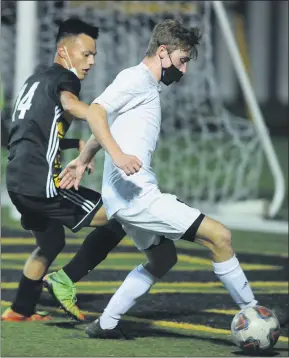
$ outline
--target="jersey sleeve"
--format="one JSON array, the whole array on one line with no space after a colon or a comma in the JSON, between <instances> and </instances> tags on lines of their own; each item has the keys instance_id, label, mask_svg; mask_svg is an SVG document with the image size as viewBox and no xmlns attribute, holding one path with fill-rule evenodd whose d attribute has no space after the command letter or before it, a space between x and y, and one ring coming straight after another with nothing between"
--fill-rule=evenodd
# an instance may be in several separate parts
<instances>
[{"instance_id":1,"label":"jersey sleeve","mask_svg":"<svg viewBox=\"0 0 289 358\"><path fill-rule=\"evenodd\" d=\"M105 90L100 96L95 99L92 103L102 105L106 110L108 115L115 114L120 114L128 109L140 104L140 103L144 101L148 93L138 85L138 78L127 78L124 73L120 73L115 79Z\"/></svg>"},{"instance_id":2,"label":"jersey sleeve","mask_svg":"<svg viewBox=\"0 0 289 358\"><path fill-rule=\"evenodd\" d=\"M63 71L59 77L58 78L55 84L55 92L58 97L62 91L66 91L70 92L76 96L79 97L80 90L81 88L80 81L76 75L69 71Z\"/></svg>"},{"instance_id":3,"label":"jersey sleeve","mask_svg":"<svg viewBox=\"0 0 289 358\"><path fill-rule=\"evenodd\" d=\"M72 149L77 148L77 149L79 148L79 144L80 140L79 139L67 138L62 138L59 142L59 146L61 150Z\"/></svg>"}]
</instances>

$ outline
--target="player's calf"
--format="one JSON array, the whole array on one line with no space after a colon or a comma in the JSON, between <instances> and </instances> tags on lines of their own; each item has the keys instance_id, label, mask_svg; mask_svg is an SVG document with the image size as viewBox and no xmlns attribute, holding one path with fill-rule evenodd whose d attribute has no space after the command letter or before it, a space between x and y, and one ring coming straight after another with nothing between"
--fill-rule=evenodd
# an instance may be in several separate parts
<instances>
[{"instance_id":1,"label":"player's calf","mask_svg":"<svg viewBox=\"0 0 289 358\"><path fill-rule=\"evenodd\" d=\"M31 280L41 280L43 276L47 270L50 264L49 260L45 257L42 251L38 246L32 253L27 260L24 266L23 272L26 277Z\"/></svg>"}]
</instances>

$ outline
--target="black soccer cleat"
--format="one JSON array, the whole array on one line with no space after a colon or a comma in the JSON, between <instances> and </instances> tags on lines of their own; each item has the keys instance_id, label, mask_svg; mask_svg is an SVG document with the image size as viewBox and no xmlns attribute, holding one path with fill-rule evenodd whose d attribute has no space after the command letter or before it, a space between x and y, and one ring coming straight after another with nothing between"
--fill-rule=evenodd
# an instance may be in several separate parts
<instances>
[{"instance_id":1,"label":"black soccer cleat","mask_svg":"<svg viewBox=\"0 0 289 358\"><path fill-rule=\"evenodd\" d=\"M93 322L88 326L86 327L85 332L90 338L112 339L122 339L126 340L131 339L126 335L125 335L123 331L118 326L113 329L103 329L101 328L99 319L97 319L97 320Z\"/></svg>"}]
</instances>

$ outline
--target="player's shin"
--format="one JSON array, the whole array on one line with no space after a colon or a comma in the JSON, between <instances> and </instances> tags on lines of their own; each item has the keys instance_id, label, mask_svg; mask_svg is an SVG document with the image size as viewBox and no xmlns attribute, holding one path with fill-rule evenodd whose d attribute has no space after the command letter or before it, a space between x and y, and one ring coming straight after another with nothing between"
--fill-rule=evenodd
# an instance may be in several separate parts
<instances>
[{"instance_id":1,"label":"player's shin","mask_svg":"<svg viewBox=\"0 0 289 358\"><path fill-rule=\"evenodd\" d=\"M126 234L121 225L114 219L112 219L105 225L94 229L85 239L79 250L74 257L63 269L66 274L74 283L80 280L92 270L101 262L105 259L109 252L112 251L125 236Z\"/></svg>"},{"instance_id":2,"label":"player's shin","mask_svg":"<svg viewBox=\"0 0 289 358\"><path fill-rule=\"evenodd\" d=\"M35 308L38 301L40 297L42 290L42 280L32 280L28 278L23 274L22 275L19 284L15 299L11 307L15 312L24 316L29 317L35 313Z\"/></svg>"},{"instance_id":3,"label":"player's shin","mask_svg":"<svg viewBox=\"0 0 289 358\"><path fill-rule=\"evenodd\" d=\"M24 267L23 272L26 277L31 280L41 280L42 278L45 274L51 262L44 256L40 248L38 246L33 252L27 260Z\"/></svg>"},{"instance_id":4,"label":"player's shin","mask_svg":"<svg viewBox=\"0 0 289 358\"><path fill-rule=\"evenodd\" d=\"M118 289L109 302L103 313L100 318L100 325L102 329L112 329L116 327L122 315L126 313L133 307L137 300L139 298L148 292L152 286L156 282L156 278L149 273L142 265L138 265L133 271L131 271L128 275L121 286Z\"/></svg>"},{"instance_id":5,"label":"player's shin","mask_svg":"<svg viewBox=\"0 0 289 358\"><path fill-rule=\"evenodd\" d=\"M224 285L235 302L242 309L251 306L255 306L258 302L256 301L248 280L235 255L229 259L223 262L213 262L213 267L215 273L219 279Z\"/></svg>"}]
</instances>

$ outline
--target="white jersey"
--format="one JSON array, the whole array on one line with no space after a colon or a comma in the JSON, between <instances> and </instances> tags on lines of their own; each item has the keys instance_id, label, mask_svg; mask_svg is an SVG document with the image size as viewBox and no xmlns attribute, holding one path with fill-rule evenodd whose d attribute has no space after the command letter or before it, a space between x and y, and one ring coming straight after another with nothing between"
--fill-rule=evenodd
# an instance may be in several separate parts
<instances>
[{"instance_id":1,"label":"white jersey","mask_svg":"<svg viewBox=\"0 0 289 358\"><path fill-rule=\"evenodd\" d=\"M128 176L120 169L114 165L109 155L105 152L105 159L102 186L102 196L105 209L109 218L119 210L132 204L138 198L143 197L142 205L149 205L154 198L154 193L158 192L157 179L151 168L151 163L152 155L155 150L159 135L161 122L161 112L159 92L161 86L144 63L140 63L139 65L123 70L98 98L92 101L101 105L106 109L111 132L114 138L124 153L134 155L143 162L143 166L138 173Z\"/></svg>"}]
</instances>

